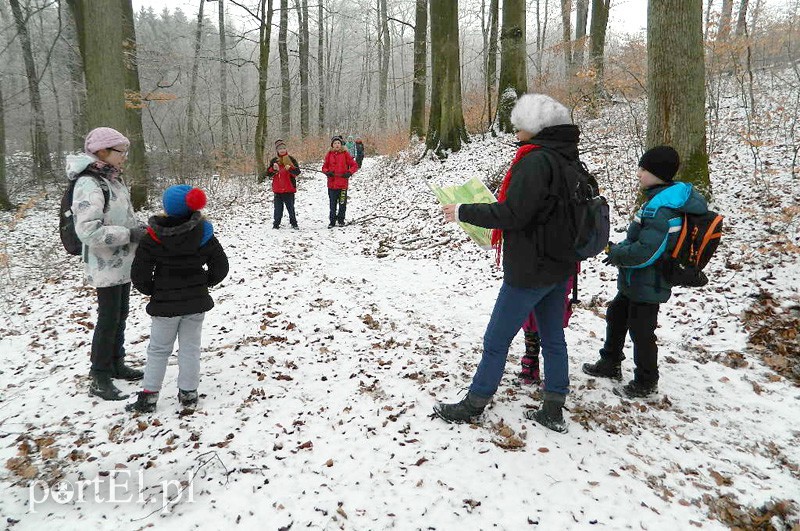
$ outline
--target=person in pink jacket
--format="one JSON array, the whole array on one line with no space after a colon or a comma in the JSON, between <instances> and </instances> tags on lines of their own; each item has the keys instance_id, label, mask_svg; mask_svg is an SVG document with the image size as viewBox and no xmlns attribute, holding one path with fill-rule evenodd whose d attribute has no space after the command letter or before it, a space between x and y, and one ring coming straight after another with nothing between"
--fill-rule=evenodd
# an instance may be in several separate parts
<instances>
[{"instance_id":1,"label":"person in pink jacket","mask_svg":"<svg viewBox=\"0 0 800 531\"><path fill-rule=\"evenodd\" d=\"M327 177L330 211L328 228L334 228L338 220L338 226L344 226L347 203L347 192L349 184L349 179L358 169L358 165L350 154L345 148L342 137L338 135L331 139L331 150L327 153L321 170Z\"/></svg>"}]
</instances>

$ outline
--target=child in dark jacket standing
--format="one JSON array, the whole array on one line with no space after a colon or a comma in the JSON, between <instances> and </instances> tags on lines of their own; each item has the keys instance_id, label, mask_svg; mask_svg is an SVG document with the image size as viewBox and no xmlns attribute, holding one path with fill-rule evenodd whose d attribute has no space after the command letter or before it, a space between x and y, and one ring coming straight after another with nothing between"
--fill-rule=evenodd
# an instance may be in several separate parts
<instances>
[{"instance_id":1,"label":"child in dark jacket standing","mask_svg":"<svg viewBox=\"0 0 800 531\"><path fill-rule=\"evenodd\" d=\"M344 226L347 203L347 190L349 186L349 178L358 170L358 166L353 158L345 148L342 136L334 136L331 141L331 149L326 156L322 168L322 173L326 174L329 197L329 223L328 228L334 228L337 221L340 226Z\"/></svg>"},{"instance_id":2,"label":"child in dark jacket standing","mask_svg":"<svg viewBox=\"0 0 800 531\"><path fill-rule=\"evenodd\" d=\"M637 173L646 201L629 225L624 242L610 246L605 262L618 267L618 293L609 305L606 315L606 335L599 362L583 364L583 372L592 376L622 380L621 362L625 357L622 350L628 332L632 340L635 369L633 380L621 387L613 389L615 394L628 398L646 398L657 392L659 376L657 358L658 351L655 333L660 304L670 299L672 287L662 274L659 258L674 249L683 223L683 213L704 214L707 210L706 200L687 183L673 181L680 164L679 155L671 146L657 146L644 153L639 162Z\"/></svg>"},{"instance_id":3,"label":"child in dark jacket standing","mask_svg":"<svg viewBox=\"0 0 800 531\"><path fill-rule=\"evenodd\" d=\"M207 204L204 191L184 184L169 187L163 194L164 215L150 217L147 235L139 245L132 265L131 276L134 287L142 293L151 297L146 311L153 317L142 390L138 395L137 401L125 407L127 411L150 412L155 410L166 369L176 338L179 342L178 355L178 400L185 408L195 408L198 398L202 322L206 312L215 306L207 288L220 283L228 274L229 267L226 254L215 236L211 223L199 212Z\"/></svg>"},{"instance_id":4,"label":"child in dark jacket standing","mask_svg":"<svg viewBox=\"0 0 800 531\"><path fill-rule=\"evenodd\" d=\"M296 159L289 155L285 142L279 139L275 143L277 155L270 162L266 173L272 180L272 189L274 193L274 210L273 229L278 229L282 220L284 205L289 215L290 224L293 229L298 229L294 206L295 202L296 184L296 178L301 173Z\"/></svg>"}]
</instances>

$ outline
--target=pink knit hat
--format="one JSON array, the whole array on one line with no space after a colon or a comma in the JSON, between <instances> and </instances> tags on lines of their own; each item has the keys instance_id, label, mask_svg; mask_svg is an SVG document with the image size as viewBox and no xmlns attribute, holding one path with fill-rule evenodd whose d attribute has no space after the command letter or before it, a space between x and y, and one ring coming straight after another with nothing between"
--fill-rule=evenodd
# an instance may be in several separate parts
<instances>
[{"instance_id":1,"label":"pink knit hat","mask_svg":"<svg viewBox=\"0 0 800 531\"><path fill-rule=\"evenodd\" d=\"M84 149L86 153L95 153L100 150L109 148L123 144L129 146L130 142L128 138L118 131L112 128L106 127L99 127L92 130L86 135Z\"/></svg>"}]
</instances>

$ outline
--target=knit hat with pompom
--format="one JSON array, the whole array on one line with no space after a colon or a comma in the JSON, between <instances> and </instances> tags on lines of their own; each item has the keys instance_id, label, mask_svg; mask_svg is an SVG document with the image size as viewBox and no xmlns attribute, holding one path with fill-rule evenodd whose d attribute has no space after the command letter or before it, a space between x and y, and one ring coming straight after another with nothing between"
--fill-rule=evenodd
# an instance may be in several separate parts
<instances>
[{"instance_id":1,"label":"knit hat with pompom","mask_svg":"<svg viewBox=\"0 0 800 531\"><path fill-rule=\"evenodd\" d=\"M206 206L207 200L206 194L200 189L184 184L170 186L163 194L162 201L165 212L170 216L177 217L186 217L195 211L199 211Z\"/></svg>"}]
</instances>

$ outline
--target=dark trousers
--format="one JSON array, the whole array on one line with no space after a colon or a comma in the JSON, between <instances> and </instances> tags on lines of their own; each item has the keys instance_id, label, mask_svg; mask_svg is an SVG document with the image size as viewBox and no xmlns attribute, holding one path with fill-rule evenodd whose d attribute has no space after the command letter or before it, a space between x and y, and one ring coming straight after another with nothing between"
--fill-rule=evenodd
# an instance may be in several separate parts
<instances>
[{"instance_id":1,"label":"dark trousers","mask_svg":"<svg viewBox=\"0 0 800 531\"><path fill-rule=\"evenodd\" d=\"M655 330L657 326L657 319L660 305L656 303L645 303L632 301L620 292L616 296L607 307L606 320L606 336L604 346L601 352L601 357L616 361L624 360L623 350L626 334L630 334L633 344L635 369L634 374L634 380L644 385L656 384L659 378L658 369L658 348L656 342Z\"/></svg>"},{"instance_id":2,"label":"dark trousers","mask_svg":"<svg viewBox=\"0 0 800 531\"><path fill-rule=\"evenodd\" d=\"M328 189L330 208L329 218L330 224L334 224L337 220L343 223L345 218L347 203L347 190L345 189L340 190L332 189ZM337 212L337 204L338 206L338 215Z\"/></svg>"},{"instance_id":3,"label":"dark trousers","mask_svg":"<svg viewBox=\"0 0 800 531\"><path fill-rule=\"evenodd\" d=\"M280 225L282 219L284 206L285 206L288 213L291 226L296 226L297 224L294 207L295 197L295 193L274 193L274 220L273 225L276 227Z\"/></svg>"},{"instance_id":4,"label":"dark trousers","mask_svg":"<svg viewBox=\"0 0 800 531\"><path fill-rule=\"evenodd\" d=\"M91 371L96 372L110 372L113 367L113 360L118 359L123 359L125 355L124 344L124 335L129 308L129 300L131 283L103 288L97 288L98 310L98 317L92 341L91 358Z\"/></svg>"}]
</instances>

